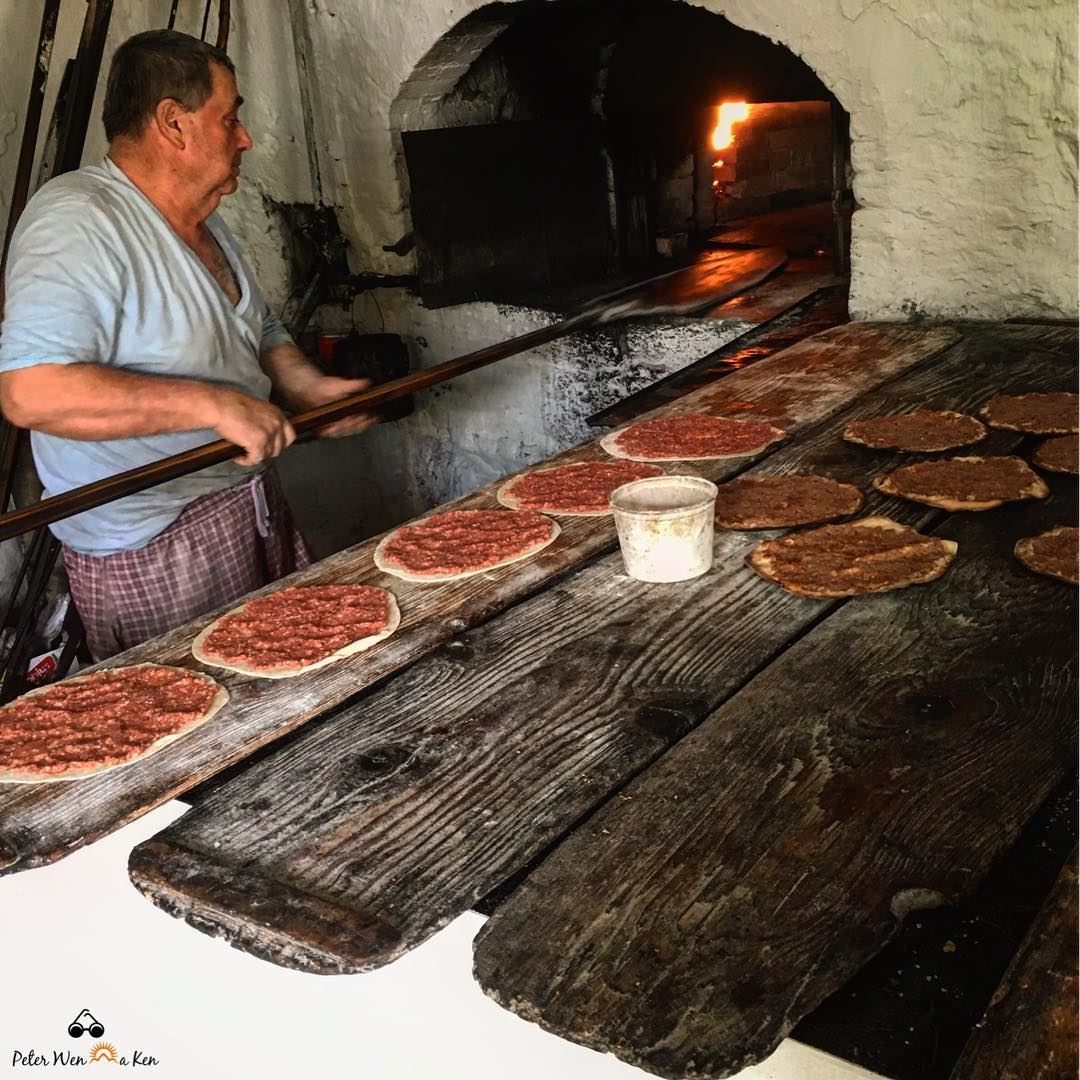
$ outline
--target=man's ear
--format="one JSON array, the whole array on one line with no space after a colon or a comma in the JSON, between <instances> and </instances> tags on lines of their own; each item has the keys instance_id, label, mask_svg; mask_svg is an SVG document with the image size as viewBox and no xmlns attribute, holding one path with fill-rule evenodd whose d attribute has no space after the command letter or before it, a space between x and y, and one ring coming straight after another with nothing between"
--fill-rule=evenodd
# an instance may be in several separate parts
<instances>
[{"instance_id":1,"label":"man's ear","mask_svg":"<svg viewBox=\"0 0 1080 1080\"><path fill-rule=\"evenodd\" d=\"M184 150L186 143L186 126L185 121L187 113L181 103L171 98L164 98L156 105L151 122L160 136L178 150Z\"/></svg>"}]
</instances>

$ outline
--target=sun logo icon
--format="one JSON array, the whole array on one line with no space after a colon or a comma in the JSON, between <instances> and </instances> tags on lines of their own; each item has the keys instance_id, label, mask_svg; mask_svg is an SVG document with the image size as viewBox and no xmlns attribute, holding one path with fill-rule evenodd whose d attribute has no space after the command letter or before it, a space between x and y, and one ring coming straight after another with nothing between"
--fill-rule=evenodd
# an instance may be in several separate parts
<instances>
[{"instance_id":1,"label":"sun logo icon","mask_svg":"<svg viewBox=\"0 0 1080 1080\"><path fill-rule=\"evenodd\" d=\"M92 1047L91 1052L90 1062L106 1061L117 1063L117 1052L115 1047L111 1043L99 1042Z\"/></svg>"}]
</instances>

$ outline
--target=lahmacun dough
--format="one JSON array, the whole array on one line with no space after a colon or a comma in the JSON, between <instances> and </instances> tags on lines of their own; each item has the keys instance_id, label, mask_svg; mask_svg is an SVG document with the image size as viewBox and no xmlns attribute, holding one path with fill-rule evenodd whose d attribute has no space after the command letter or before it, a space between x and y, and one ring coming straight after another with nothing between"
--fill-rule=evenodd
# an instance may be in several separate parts
<instances>
[{"instance_id":1,"label":"lahmacun dough","mask_svg":"<svg viewBox=\"0 0 1080 1080\"><path fill-rule=\"evenodd\" d=\"M600 440L601 447L614 457L637 461L678 461L711 460L749 456L759 453L769 445L785 437L786 432L766 422L738 420L701 413L685 414L642 421L608 434Z\"/></svg>"},{"instance_id":2,"label":"lahmacun dough","mask_svg":"<svg viewBox=\"0 0 1080 1080\"><path fill-rule=\"evenodd\" d=\"M1080 434L1067 434L1046 439L1039 445L1032 457L1032 462L1041 469L1053 472L1073 474L1080 472Z\"/></svg>"},{"instance_id":3,"label":"lahmacun dough","mask_svg":"<svg viewBox=\"0 0 1080 1080\"><path fill-rule=\"evenodd\" d=\"M764 541L747 556L747 564L761 576L798 595L816 599L836 598L887 591L934 580L946 571L958 548L955 542L924 535L887 517L877 516L837 525L827 525Z\"/></svg>"},{"instance_id":4,"label":"lahmacun dough","mask_svg":"<svg viewBox=\"0 0 1080 1080\"><path fill-rule=\"evenodd\" d=\"M215 620L198 635L192 645L192 654L202 663L265 678L288 678L325 666L368 649L390 636L400 624L400 613L395 597L388 590L364 585L291 586L267 596L248 601Z\"/></svg>"},{"instance_id":5,"label":"lahmacun dough","mask_svg":"<svg viewBox=\"0 0 1080 1080\"><path fill-rule=\"evenodd\" d=\"M76 676L29 692L0 709L0 783L37 783L66 781L92 776L130 764L154 753L212 718L229 699L228 691L207 675L191 670L149 663L107 669Z\"/></svg>"},{"instance_id":6,"label":"lahmacun dough","mask_svg":"<svg viewBox=\"0 0 1080 1080\"><path fill-rule=\"evenodd\" d=\"M822 476L806 474L777 476L742 476L719 486L714 516L719 528L738 530L788 527L823 522L853 514L859 510L863 502L863 495L857 487Z\"/></svg>"},{"instance_id":7,"label":"lahmacun dough","mask_svg":"<svg viewBox=\"0 0 1080 1080\"><path fill-rule=\"evenodd\" d=\"M1018 395L998 394L985 403L980 412L991 427L1028 433L1049 435L1075 433L1080 431L1080 398L1076 393L1063 392L1041 393L1032 392Z\"/></svg>"},{"instance_id":8,"label":"lahmacun dough","mask_svg":"<svg viewBox=\"0 0 1080 1080\"><path fill-rule=\"evenodd\" d=\"M503 505L513 509L529 509L544 513L571 516L604 516L612 513L609 497L611 492L624 483L665 474L662 468L647 463L617 460L580 462L533 470L507 481L496 491L496 498Z\"/></svg>"},{"instance_id":9,"label":"lahmacun dough","mask_svg":"<svg viewBox=\"0 0 1080 1080\"><path fill-rule=\"evenodd\" d=\"M880 491L913 501L954 511L980 511L995 508L1006 502L1045 497L1049 494L1049 487L1021 458L1010 456L989 457L956 457L912 464L875 478L874 485Z\"/></svg>"},{"instance_id":10,"label":"lahmacun dough","mask_svg":"<svg viewBox=\"0 0 1080 1080\"><path fill-rule=\"evenodd\" d=\"M447 511L392 531L379 542L374 553L374 561L378 569L407 581L422 583L448 582L490 571L530 557L547 547L560 535L561 529L557 522L531 510L479 510Z\"/></svg>"},{"instance_id":11,"label":"lahmacun dough","mask_svg":"<svg viewBox=\"0 0 1080 1080\"><path fill-rule=\"evenodd\" d=\"M975 418L955 411L922 409L903 414L878 416L854 421L846 426L842 434L843 440L876 449L916 452L936 452L976 443L986 437L986 427Z\"/></svg>"},{"instance_id":12,"label":"lahmacun dough","mask_svg":"<svg viewBox=\"0 0 1080 1080\"><path fill-rule=\"evenodd\" d=\"M1071 526L1060 526L1037 535L1022 539L1015 544L1014 553L1018 560L1035 572L1073 584L1080 584L1080 530Z\"/></svg>"}]
</instances>

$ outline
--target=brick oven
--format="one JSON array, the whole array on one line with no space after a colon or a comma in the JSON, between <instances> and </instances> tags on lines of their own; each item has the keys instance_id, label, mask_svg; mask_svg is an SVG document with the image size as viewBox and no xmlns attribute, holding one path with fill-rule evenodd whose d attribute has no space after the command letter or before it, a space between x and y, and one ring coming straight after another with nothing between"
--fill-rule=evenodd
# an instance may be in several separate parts
<instances>
[{"instance_id":1,"label":"brick oven","mask_svg":"<svg viewBox=\"0 0 1080 1080\"><path fill-rule=\"evenodd\" d=\"M480 299L517 299L530 290L575 287L685 258L712 242L724 244L724 223L772 211L802 208L816 221L815 203L836 219L823 244L808 243L807 255L826 246L840 273L848 261L842 225L848 202L847 114L815 73L789 50L712 13L664 0L639 0L630 4L548 4L486 7L461 21L418 66L402 91L397 117L402 157L401 179L410 214L421 296L429 307Z\"/></svg>"}]
</instances>

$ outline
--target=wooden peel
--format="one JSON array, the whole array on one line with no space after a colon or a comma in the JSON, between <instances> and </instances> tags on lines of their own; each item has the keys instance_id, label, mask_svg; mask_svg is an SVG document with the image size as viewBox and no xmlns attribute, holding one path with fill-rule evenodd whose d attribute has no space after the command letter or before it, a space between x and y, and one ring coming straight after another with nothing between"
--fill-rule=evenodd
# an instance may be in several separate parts
<instances>
[{"instance_id":1,"label":"wooden peel","mask_svg":"<svg viewBox=\"0 0 1080 1080\"><path fill-rule=\"evenodd\" d=\"M783 266L788 256L781 247L748 251L718 252L692 266L657 277L601 298L561 321L291 417L291 422L298 436L350 415L372 410L387 402L431 386L582 329L625 318L691 313L715 304L759 283ZM226 440L220 440L58 495L0 517L0 541L242 455L244 449Z\"/></svg>"}]
</instances>

